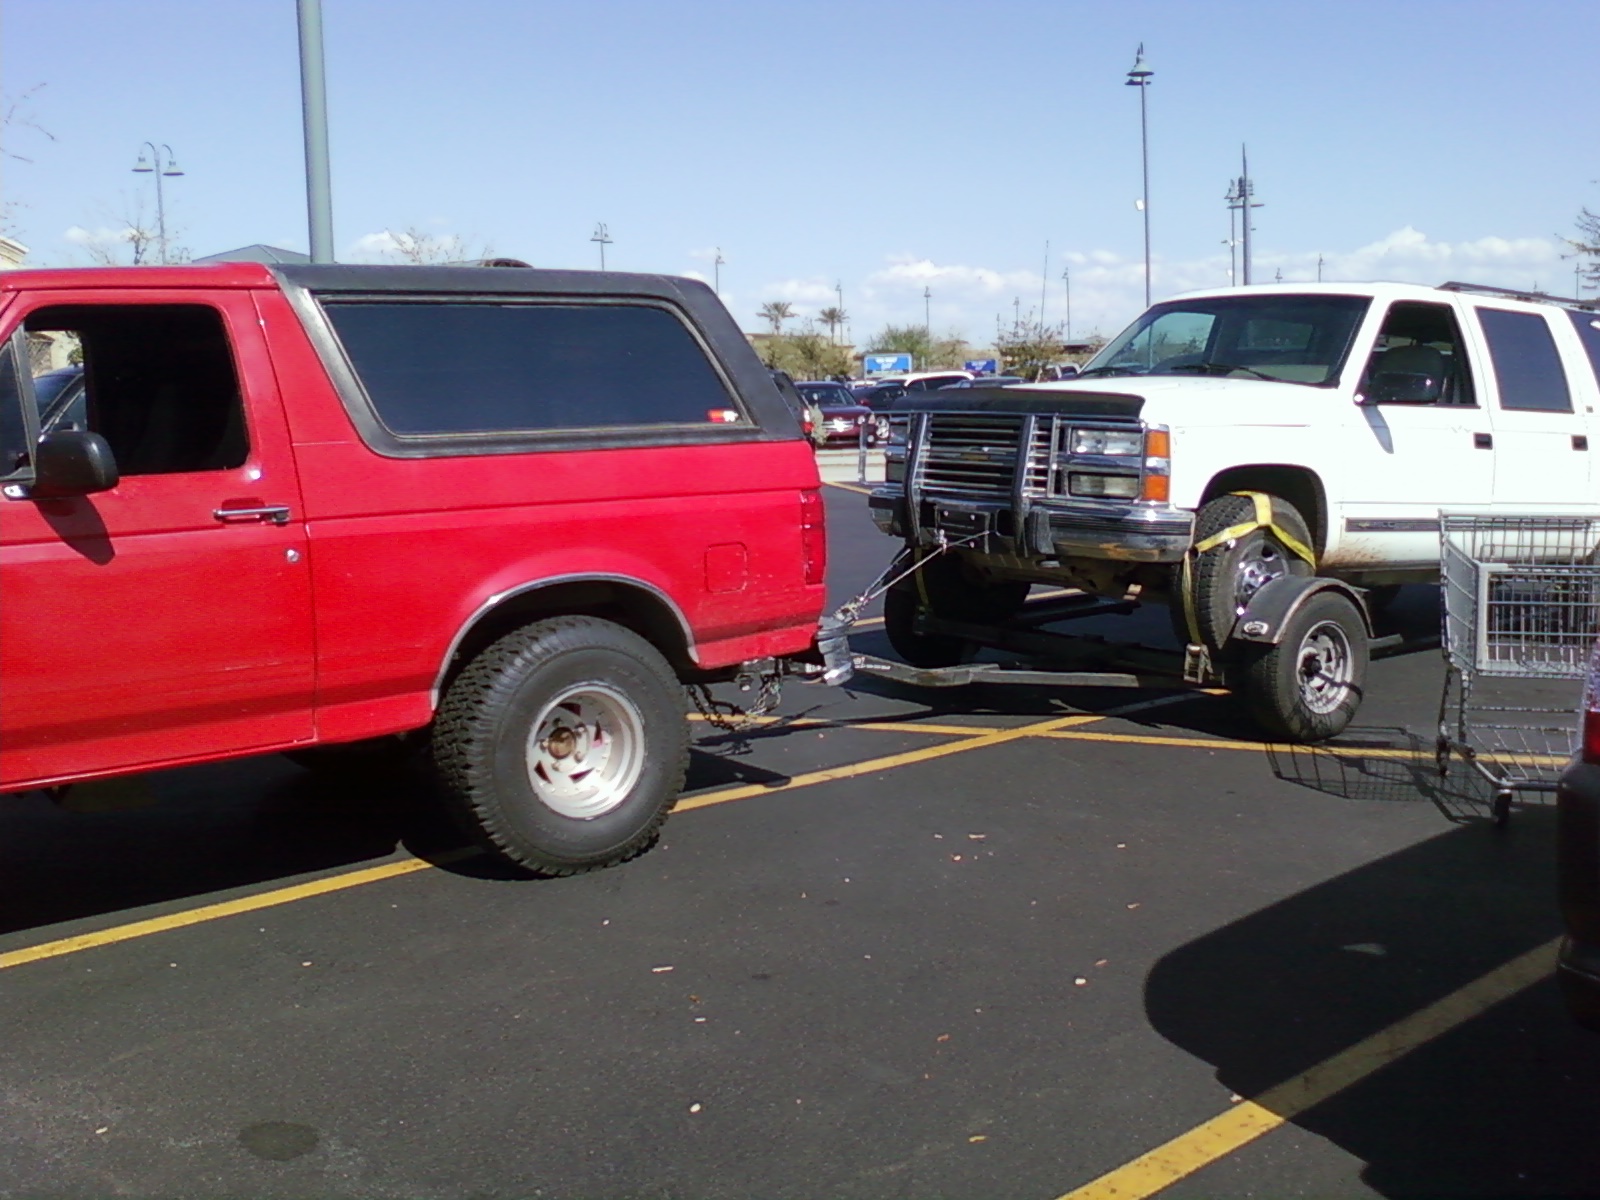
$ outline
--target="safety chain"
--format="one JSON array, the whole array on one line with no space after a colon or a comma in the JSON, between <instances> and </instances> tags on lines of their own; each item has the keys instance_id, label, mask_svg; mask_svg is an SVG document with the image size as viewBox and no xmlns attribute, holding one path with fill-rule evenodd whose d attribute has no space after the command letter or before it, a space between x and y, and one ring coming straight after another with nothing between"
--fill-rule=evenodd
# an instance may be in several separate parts
<instances>
[{"instance_id":1,"label":"safety chain","mask_svg":"<svg viewBox=\"0 0 1600 1200\"><path fill-rule=\"evenodd\" d=\"M908 567L904 565L914 554L911 546L903 546L890 563L864 591L821 619L818 642L828 669L820 676L825 683L843 683L851 673L847 650L847 633L865 607L900 581L914 574L935 557L983 536L974 535L951 541L943 531L939 531L937 546ZM756 702L747 708L732 702L716 699L704 683L691 685L687 689L698 711L707 723L720 730L731 733L746 732L760 724L762 719L777 708L781 698L782 672L774 670L741 675L738 680L741 691L749 691L755 679L760 681ZM835 653L844 659L843 663L832 661Z\"/></svg>"},{"instance_id":2,"label":"safety chain","mask_svg":"<svg viewBox=\"0 0 1600 1200\"><path fill-rule=\"evenodd\" d=\"M951 541L944 530L937 530L937 544L931 551L904 570L898 570L914 553L910 545L904 545L885 569L863 592L837 609L830 620L847 626L854 623L865 606L904 579L914 574L930 561L942 554L983 537L983 533L975 534Z\"/></svg>"},{"instance_id":3,"label":"safety chain","mask_svg":"<svg viewBox=\"0 0 1600 1200\"><path fill-rule=\"evenodd\" d=\"M720 730L731 733L745 732L759 725L762 719L776 708L781 698L781 676L775 671L761 674L757 701L748 708L715 698L705 684L694 684L687 689L697 709L707 723Z\"/></svg>"}]
</instances>

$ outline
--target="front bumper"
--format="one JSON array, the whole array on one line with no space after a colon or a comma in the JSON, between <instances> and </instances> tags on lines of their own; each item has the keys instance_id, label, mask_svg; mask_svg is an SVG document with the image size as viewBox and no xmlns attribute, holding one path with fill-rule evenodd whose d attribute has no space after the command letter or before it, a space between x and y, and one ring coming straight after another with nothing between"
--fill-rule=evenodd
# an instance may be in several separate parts
<instances>
[{"instance_id":1,"label":"front bumper","mask_svg":"<svg viewBox=\"0 0 1600 1200\"><path fill-rule=\"evenodd\" d=\"M1192 544L1194 515L1187 510L1143 504L1043 501L1024 502L1022 506L942 497L921 498L913 506L899 488L883 487L870 494L869 509L881 531L924 545L938 541L941 534L968 539L975 550L1037 558L1087 558L1132 562L1167 563L1179 561Z\"/></svg>"}]
</instances>

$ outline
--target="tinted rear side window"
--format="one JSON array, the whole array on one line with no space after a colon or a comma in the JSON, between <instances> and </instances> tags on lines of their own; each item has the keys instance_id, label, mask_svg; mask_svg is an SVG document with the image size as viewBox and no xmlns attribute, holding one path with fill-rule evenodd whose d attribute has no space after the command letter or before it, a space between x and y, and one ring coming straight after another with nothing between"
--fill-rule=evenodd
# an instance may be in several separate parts
<instances>
[{"instance_id":1,"label":"tinted rear side window","mask_svg":"<svg viewBox=\"0 0 1600 1200\"><path fill-rule=\"evenodd\" d=\"M1591 368L1600 383L1600 313L1568 310L1568 314L1572 321L1584 346Z\"/></svg>"},{"instance_id":2,"label":"tinted rear side window","mask_svg":"<svg viewBox=\"0 0 1600 1200\"><path fill-rule=\"evenodd\" d=\"M686 425L726 422L735 402L690 330L668 310L643 305L329 302L325 310L379 418L393 433L404 436Z\"/></svg>"},{"instance_id":3,"label":"tinted rear side window","mask_svg":"<svg viewBox=\"0 0 1600 1200\"><path fill-rule=\"evenodd\" d=\"M1549 325L1542 315L1483 308L1478 308L1478 316L1488 343L1499 390L1501 408L1511 410L1572 412L1572 403L1568 383Z\"/></svg>"}]
</instances>

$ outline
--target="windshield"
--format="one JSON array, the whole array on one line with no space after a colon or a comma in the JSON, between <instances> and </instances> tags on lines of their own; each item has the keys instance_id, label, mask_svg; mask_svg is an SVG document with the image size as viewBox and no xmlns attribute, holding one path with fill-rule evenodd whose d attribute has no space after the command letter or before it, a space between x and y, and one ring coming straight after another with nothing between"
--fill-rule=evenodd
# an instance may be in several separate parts
<instances>
[{"instance_id":1,"label":"windshield","mask_svg":"<svg viewBox=\"0 0 1600 1200\"><path fill-rule=\"evenodd\" d=\"M1118 375L1208 375L1283 381L1315 386L1335 384L1370 299L1361 296L1284 294L1178 300L1154 306L1092 359L1078 377Z\"/></svg>"}]
</instances>

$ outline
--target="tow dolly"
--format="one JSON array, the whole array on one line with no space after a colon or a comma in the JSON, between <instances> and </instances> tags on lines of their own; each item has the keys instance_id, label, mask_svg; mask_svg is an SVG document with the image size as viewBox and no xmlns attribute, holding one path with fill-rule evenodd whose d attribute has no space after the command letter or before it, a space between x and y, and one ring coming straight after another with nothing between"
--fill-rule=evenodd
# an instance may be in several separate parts
<instances>
[{"instance_id":1,"label":"tow dolly","mask_svg":"<svg viewBox=\"0 0 1600 1200\"><path fill-rule=\"evenodd\" d=\"M1055 687L1196 688L1232 687L1236 673L1278 646L1297 624L1296 619L1319 595L1331 594L1353 607L1365 638L1359 643L1359 662L1339 665L1359 679L1367 658L1416 647L1401 634L1375 635L1363 592L1339 580L1317 576L1283 576L1260 586L1239 614L1230 637L1217 652L1194 640L1179 649L1167 649L1045 628L1058 623L1133 612L1141 602L1076 593L1033 599L1005 621L994 623L958 622L924 612L917 617L917 631L959 640L1007 656L1003 661L920 667L851 649L848 635L868 603L939 555L958 548L965 539L944 537L920 557L906 547L867 589L820 621L815 654L805 661L751 663L737 682L742 690L761 689L761 701L750 713L757 716L776 707L776 684L786 675L840 687L856 677L877 678L917 688L949 688L989 683ZM1326 665L1319 647L1309 641L1295 648L1296 683L1314 697ZM1317 740L1326 733L1303 738L1292 731L1275 731L1294 740Z\"/></svg>"}]
</instances>

